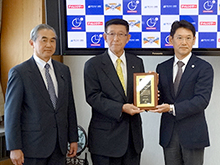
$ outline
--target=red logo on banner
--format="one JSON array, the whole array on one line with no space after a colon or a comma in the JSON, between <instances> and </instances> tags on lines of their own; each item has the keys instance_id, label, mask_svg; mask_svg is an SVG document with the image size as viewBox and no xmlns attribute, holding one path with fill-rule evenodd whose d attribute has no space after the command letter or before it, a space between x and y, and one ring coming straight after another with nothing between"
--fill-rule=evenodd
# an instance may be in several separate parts
<instances>
[{"instance_id":1,"label":"red logo on banner","mask_svg":"<svg viewBox=\"0 0 220 165\"><path fill-rule=\"evenodd\" d=\"M94 22L87 22L87 25L90 26L102 26L103 24L103 22L96 21L98 22L92 21Z\"/></svg>"},{"instance_id":2,"label":"red logo on banner","mask_svg":"<svg viewBox=\"0 0 220 165\"><path fill-rule=\"evenodd\" d=\"M197 4L182 4L181 7L183 9L196 9L197 8Z\"/></svg>"},{"instance_id":3,"label":"red logo on banner","mask_svg":"<svg viewBox=\"0 0 220 165\"><path fill-rule=\"evenodd\" d=\"M202 25L207 26L215 26L216 24L216 22L214 21L201 21L200 23L201 27Z\"/></svg>"},{"instance_id":4,"label":"red logo on banner","mask_svg":"<svg viewBox=\"0 0 220 165\"><path fill-rule=\"evenodd\" d=\"M68 5L68 9L84 9L84 5Z\"/></svg>"}]
</instances>

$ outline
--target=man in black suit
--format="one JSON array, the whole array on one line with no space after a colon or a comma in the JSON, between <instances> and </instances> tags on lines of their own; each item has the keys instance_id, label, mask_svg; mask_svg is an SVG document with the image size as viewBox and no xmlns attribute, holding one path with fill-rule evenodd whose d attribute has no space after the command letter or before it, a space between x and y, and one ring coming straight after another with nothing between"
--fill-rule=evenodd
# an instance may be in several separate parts
<instances>
[{"instance_id":1,"label":"man in black suit","mask_svg":"<svg viewBox=\"0 0 220 165\"><path fill-rule=\"evenodd\" d=\"M197 57L191 53L192 48L195 43L195 29L193 25L185 20L175 21L172 25L169 41L173 46L175 55L170 59L158 65L156 70L159 75L159 84L160 98L159 103L162 104L158 106L156 112L162 113L160 132L160 145L164 148L165 164L168 165L203 165L204 148L210 145L209 141L207 124L205 118L205 110L209 103L211 95L213 83L213 68L209 63Z\"/></svg>"},{"instance_id":2,"label":"man in black suit","mask_svg":"<svg viewBox=\"0 0 220 165\"><path fill-rule=\"evenodd\" d=\"M105 32L103 36L109 47L107 51L102 54L92 58L86 62L84 70L84 76L86 99L88 103L92 108L92 116L89 127L89 150L91 154L93 165L140 165L140 155L143 148L142 127L142 121L139 113L144 112L133 105L133 73L144 72L143 60L133 55L129 54L124 51L124 47L130 39L129 28L127 21L120 19L113 19L106 22L105 27ZM122 74L118 73L118 67L122 69ZM123 61L118 65L117 61Z\"/></svg>"},{"instance_id":3,"label":"man in black suit","mask_svg":"<svg viewBox=\"0 0 220 165\"><path fill-rule=\"evenodd\" d=\"M67 151L67 142L70 142L70 149L68 153L68 156L72 157L76 155L78 138L76 114L72 91L72 86L69 68L62 63L52 60L51 57L55 51L56 45L56 33L54 29L48 25L44 24L40 24L31 30L31 38L29 42L33 49L33 56L28 60L12 68L9 73L6 95L5 110L5 128L6 144L7 148L10 152L10 157L14 165L64 165ZM45 68L48 64L50 68Z\"/></svg>"}]
</instances>

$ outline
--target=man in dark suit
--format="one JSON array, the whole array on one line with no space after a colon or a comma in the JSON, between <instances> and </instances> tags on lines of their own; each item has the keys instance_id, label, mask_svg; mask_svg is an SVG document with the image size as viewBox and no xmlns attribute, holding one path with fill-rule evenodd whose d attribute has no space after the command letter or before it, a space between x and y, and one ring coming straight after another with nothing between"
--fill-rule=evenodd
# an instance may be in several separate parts
<instances>
[{"instance_id":1,"label":"man in dark suit","mask_svg":"<svg viewBox=\"0 0 220 165\"><path fill-rule=\"evenodd\" d=\"M170 59L158 65L156 70L159 75L159 84L160 98L159 103L162 104L158 106L156 112L162 113L160 132L160 145L164 148L165 164L168 165L203 165L204 149L205 147L209 146L209 141L207 124L205 118L205 110L209 103L211 95L213 83L213 68L209 63L197 57L191 53L192 48L195 43L195 29L193 25L185 20L180 21L175 21L172 25L169 41L173 46L175 55Z\"/></svg>"},{"instance_id":2,"label":"man in dark suit","mask_svg":"<svg viewBox=\"0 0 220 165\"><path fill-rule=\"evenodd\" d=\"M76 114L72 91L72 86L69 68L62 63L52 60L51 57L55 51L56 45L56 33L54 29L48 25L44 24L40 24L31 30L31 38L29 42L33 49L33 56L28 60L14 67L10 70L6 94L5 111L5 128L6 144L7 148L10 152L10 157L14 165L64 165L67 151L67 142L71 143L69 148L68 156L72 157L76 155L78 138ZM48 64L50 68L45 68Z\"/></svg>"},{"instance_id":3,"label":"man in dark suit","mask_svg":"<svg viewBox=\"0 0 220 165\"><path fill-rule=\"evenodd\" d=\"M89 127L89 150L91 154L93 165L136 165L140 164L140 155L143 147L142 130L142 121L139 113L144 112L133 105L133 73L144 72L143 61L139 58L124 51L124 47L130 39L128 22L121 19L113 19L106 22L105 27L105 32L103 36L109 47L108 51L107 51L102 54L92 58L86 62L84 70L84 76L86 99L88 103L92 108L92 116ZM118 67L122 69L122 74L118 71ZM116 64L118 61L123 61L119 64Z\"/></svg>"}]
</instances>

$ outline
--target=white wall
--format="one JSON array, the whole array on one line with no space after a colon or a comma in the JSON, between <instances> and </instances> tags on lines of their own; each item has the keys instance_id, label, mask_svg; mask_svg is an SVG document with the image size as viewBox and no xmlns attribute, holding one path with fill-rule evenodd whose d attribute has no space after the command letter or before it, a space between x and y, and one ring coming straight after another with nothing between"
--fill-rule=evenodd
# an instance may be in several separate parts
<instances>
[{"instance_id":1,"label":"white wall","mask_svg":"<svg viewBox=\"0 0 220 165\"><path fill-rule=\"evenodd\" d=\"M220 156L219 158L220 150L220 96L219 98L220 88L219 86L220 82L220 56L216 56L206 57L200 56L211 63L214 69L214 84L211 101L206 111L206 118L208 123L211 145L210 147L206 148L205 153L205 160L204 165L220 165ZM70 67L72 77L73 89L76 107L77 110L78 124L82 126L87 131L91 115L91 110L89 106L85 100L83 78L83 71L84 63L92 56L64 56L64 63ZM158 145L159 137L160 114L152 113L145 113L145 112L141 114L143 123L144 141L144 149L142 155L141 165L160 165L164 164L163 157L163 153L162 148ZM171 57L169 56L140 56L144 61L145 71L155 71L157 64ZM80 157L84 158L84 152ZM89 163L92 164L90 160L89 159ZM91 156L88 154L88 158Z\"/></svg>"}]
</instances>

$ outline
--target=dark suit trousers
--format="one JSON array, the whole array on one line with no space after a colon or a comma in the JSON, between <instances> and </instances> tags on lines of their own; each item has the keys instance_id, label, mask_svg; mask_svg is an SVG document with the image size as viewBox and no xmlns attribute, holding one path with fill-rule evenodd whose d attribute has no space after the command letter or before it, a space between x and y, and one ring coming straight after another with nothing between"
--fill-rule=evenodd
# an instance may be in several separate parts
<instances>
[{"instance_id":1,"label":"dark suit trousers","mask_svg":"<svg viewBox=\"0 0 220 165\"><path fill-rule=\"evenodd\" d=\"M57 143L55 148L52 154L47 158L26 158L25 156L24 160L24 164L22 165L65 165L66 159L66 155L64 155L62 154L58 143Z\"/></svg>"},{"instance_id":2,"label":"dark suit trousers","mask_svg":"<svg viewBox=\"0 0 220 165\"><path fill-rule=\"evenodd\" d=\"M165 165L201 165L203 164L204 152L204 148L198 149L187 149L182 146L179 141L179 136L178 138L177 130L174 128L173 134L169 145L167 147L163 148L164 152L165 161Z\"/></svg>"},{"instance_id":3,"label":"dark suit trousers","mask_svg":"<svg viewBox=\"0 0 220 165\"><path fill-rule=\"evenodd\" d=\"M93 164L94 165L140 165L140 160L141 154L137 154L135 151L131 134L129 136L129 143L128 148L125 154L121 157L108 157L100 155L92 154L91 155L92 160Z\"/></svg>"}]
</instances>

